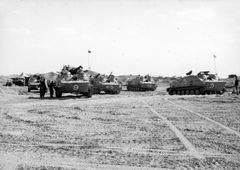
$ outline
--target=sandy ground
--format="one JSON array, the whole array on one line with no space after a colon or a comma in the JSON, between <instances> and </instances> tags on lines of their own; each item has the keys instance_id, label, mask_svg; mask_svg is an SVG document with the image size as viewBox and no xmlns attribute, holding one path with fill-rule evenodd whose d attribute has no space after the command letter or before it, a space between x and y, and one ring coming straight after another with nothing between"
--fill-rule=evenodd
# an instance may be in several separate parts
<instances>
[{"instance_id":1,"label":"sandy ground","mask_svg":"<svg viewBox=\"0 0 240 170\"><path fill-rule=\"evenodd\" d=\"M128 169L226 169L240 169L240 96L230 94L202 96L172 96L166 95L165 86L161 86L154 92L133 92L123 91L118 95L95 95L90 99L82 97L66 94L60 99L50 99L48 93L45 99L41 100L37 92L28 93L26 87L1 87L0 92L0 169Z\"/></svg>"}]
</instances>

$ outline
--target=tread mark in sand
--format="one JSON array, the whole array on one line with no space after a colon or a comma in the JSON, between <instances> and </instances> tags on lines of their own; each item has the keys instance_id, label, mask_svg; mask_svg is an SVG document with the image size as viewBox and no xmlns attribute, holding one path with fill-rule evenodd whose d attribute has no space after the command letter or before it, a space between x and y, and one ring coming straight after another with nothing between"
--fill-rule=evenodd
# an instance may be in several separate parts
<instances>
[{"instance_id":1,"label":"tread mark in sand","mask_svg":"<svg viewBox=\"0 0 240 170\"><path fill-rule=\"evenodd\" d=\"M214 124L215 124L221 127L227 131L236 135L239 137L240 137L240 133L222 124L207 117L191 110L183 107L173 102L168 99L164 99L167 101L177 107L187 111L198 116L207 120L213 123Z\"/></svg>"},{"instance_id":2,"label":"tread mark in sand","mask_svg":"<svg viewBox=\"0 0 240 170\"><path fill-rule=\"evenodd\" d=\"M141 102L148 108L150 109L152 113L153 113L162 119L169 127L181 141L190 153L195 157L199 159L201 159L205 157L199 153L193 145L179 130L169 121L163 116L154 110L149 104L142 100L138 100Z\"/></svg>"}]
</instances>

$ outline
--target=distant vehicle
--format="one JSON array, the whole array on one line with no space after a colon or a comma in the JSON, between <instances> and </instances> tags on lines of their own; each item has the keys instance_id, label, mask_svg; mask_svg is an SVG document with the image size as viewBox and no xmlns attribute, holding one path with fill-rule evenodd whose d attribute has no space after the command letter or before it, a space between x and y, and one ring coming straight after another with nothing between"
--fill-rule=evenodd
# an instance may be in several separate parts
<instances>
[{"instance_id":1,"label":"distant vehicle","mask_svg":"<svg viewBox=\"0 0 240 170\"><path fill-rule=\"evenodd\" d=\"M92 97L93 92L93 88L89 81L82 80L70 81L62 80L60 80L56 82L55 90L56 92L56 97L58 98L62 97L62 94L65 93L83 94L85 96L90 98L91 97Z\"/></svg>"},{"instance_id":2,"label":"distant vehicle","mask_svg":"<svg viewBox=\"0 0 240 170\"><path fill-rule=\"evenodd\" d=\"M106 93L107 94L119 94L121 92L122 88L120 84L116 81L111 81L110 78L112 75L110 74L106 80L103 79L99 73L98 75L96 75L91 81L92 86L93 84L94 94L98 94L102 92Z\"/></svg>"},{"instance_id":3,"label":"distant vehicle","mask_svg":"<svg viewBox=\"0 0 240 170\"><path fill-rule=\"evenodd\" d=\"M6 86L12 86L12 79L8 79L5 85Z\"/></svg>"},{"instance_id":4,"label":"distant vehicle","mask_svg":"<svg viewBox=\"0 0 240 170\"><path fill-rule=\"evenodd\" d=\"M25 86L25 78L23 77L12 77L14 78L10 78L12 79L12 83L19 86Z\"/></svg>"},{"instance_id":5,"label":"distant vehicle","mask_svg":"<svg viewBox=\"0 0 240 170\"><path fill-rule=\"evenodd\" d=\"M28 81L29 76L25 75L22 73L21 74L13 77L11 77L13 85L14 84L20 86L26 86Z\"/></svg>"},{"instance_id":6,"label":"distant vehicle","mask_svg":"<svg viewBox=\"0 0 240 170\"><path fill-rule=\"evenodd\" d=\"M28 82L28 92L30 92L32 90L39 90L39 84L40 84L39 80L41 75L39 74L35 74L31 76L30 75Z\"/></svg>"},{"instance_id":7,"label":"distant vehicle","mask_svg":"<svg viewBox=\"0 0 240 170\"><path fill-rule=\"evenodd\" d=\"M200 72L196 75L191 75L180 78L175 81L174 81L171 83L169 88L167 88L167 92L171 95L188 95L193 94L197 95L202 94L221 94L225 92L225 86L226 82L217 80L216 75L212 74L209 74L209 71L203 71L201 72Z\"/></svg>"},{"instance_id":8,"label":"distant vehicle","mask_svg":"<svg viewBox=\"0 0 240 170\"><path fill-rule=\"evenodd\" d=\"M229 77L226 79L226 83L225 87L228 88L233 88L235 85L235 80L237 75L235 74L231 74L227 76Z\"/></svg>"},{"instance_id":9,"label":"distant vehicle","mask_svg":"<svg viewBox=\"0 0 240 170\"><path fill-rule=\"evenodd\" d=\"M142 77L142 76L138 76L134 78L132 78L129 80L128 80L126 84L128 92L129 91L152 91L156 90L157 86L155 82L151 80L151 77L145 76L145 78Z\"/></svg>"}]
</instances>

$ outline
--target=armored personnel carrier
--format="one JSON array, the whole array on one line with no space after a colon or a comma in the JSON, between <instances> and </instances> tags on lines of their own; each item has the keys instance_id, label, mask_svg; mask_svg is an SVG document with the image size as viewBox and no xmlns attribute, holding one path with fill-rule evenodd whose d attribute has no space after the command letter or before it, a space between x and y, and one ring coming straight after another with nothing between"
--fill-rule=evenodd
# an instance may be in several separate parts
<instances>
[{"instance_id":1,"label":"armored personnel carrier","mask_svg":"<svg viewBox=\"0 0 240 170\"><path fill-rule=\"evenodd\" d=\"M58 81L57 81L55 86L56 96L58 98L62 97L62 94L65 93L83 94L85 96L90 98L91 97L92 97L93 92L93 88L89 81L82 80L68 81L64 80L60 80Z\"/></svg>"},{"instance_id":2,"label":"armored personnel carrier","mask_svg":"<svg viewBox=\"0 0 240 170\"><path fill-rule=\"evenodd\" d=\"M65 65L56 79L55 84L56 97L61 97L63 93L67 93L82 94L87 97L92 97L93 91L93 87L90 82L89 79L83 71L82 68L82 66L80 66L75 69L74 70L73 68L74 72L70 72L71 70L66 66Z\"/></svg>"},{"instance_id":3,"label":"armored personnel carrier","mask_svg":"<svg viewBox=\"0 0 240 170\"><path fill-rule=\"evenodd\" d=\"M12 83L19 86L24 86L25 84L25 78L23 77L13 77L15 78L10 78L12 79Z\"/></svg>"},{"instance_id":4,"label":"armored personnel carrier","mask_svg":"<svg viewBox=\"0 0 240 170\"><path fill-rule=\"evenodd\" d=\"M220 94L224 93L225 89L225 86L226 82L217 80L216 76L213 74L209 74L209 71L204 71L200 72L196 75L188 75L177 80L171 83L169 88L167 88L167 92L171 95L190 95L196 94L194 95L205 94Z\"/></svg>"},{"instance_id":5,"label":"armored personnel carrier","mask_svg":"<svg viewBox=\"0 0 240 170\"><path fill-rule=\"evenodd\" d=\"M103 79L99 73L98 75L96 75L91 81L92 86L93 84L94 94L101 94L99 93L103 92L107 94L119 94L121 92L122 88L120 84L115 80L114 81L114 76L113 79L111 73L105 81L104 78Z\"/></svg>"},{"instance_id":6,"label":"armored personnel carrier","mask_svg":"<svg viewBox=\"0 0 240 170\"><path fill-rule=\"evenodd\" d=\"M231 88L235 87L235 80L237 76L236 74L232 74L228 75L228 78L226 80L225 88L226 87L227 88Z\"/></svg>"},{"instance_id":7,"label":"armored personnel carrier","mask_svg":"<svg viewBox=\"0 0 240 170\"><path fill-rule=\"evenodd\" d=\"M127 81L127 90L130 91L152 91L156 90L157 86L155 82L151 80L151 77L146 76L143 78L142 76L138 76L136 77L131 79Z\"/></svg>"},{"instance_id":8,"label":"armored personnel carrier","mask_svg":"<svg viewBox=\"0 0 240 170\"><path fill-rule=\"evenodd\" d=\"M31 76L30 75L28 82L28 92L30 92L32 90L38 90L39 89L40 81L39 83L40 75L41 74L35 74Z\"/></svg>"}]
</instances>

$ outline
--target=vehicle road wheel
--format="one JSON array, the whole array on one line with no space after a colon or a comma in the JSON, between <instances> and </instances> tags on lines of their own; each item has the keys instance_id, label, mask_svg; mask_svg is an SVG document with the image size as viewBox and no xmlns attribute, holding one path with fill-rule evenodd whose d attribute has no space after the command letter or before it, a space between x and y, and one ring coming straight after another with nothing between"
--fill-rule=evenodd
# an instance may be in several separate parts
<instances>
[{"instance_id":1,"label":"vehicle road wheel","mask_svg":"<svg viewBox=\"0 0 240 170\"><path fill-rule=\"evenodd\" d=\"M191 90L190 93L192 95L194 95L194 90Z\"/></svg>"},{"instance_id":2,"label":"vehicle road wheel","mask_svg":"<svg viewBox=\"0 0 240 170\"><path fill-rule=\"evenodd\" d=\"M185 93L183 89L181 92L181 95L185 95Z\"/></svg>"},{"instance_id":3,"label":"vehicle road wheel","mask_svg":"<svg viewBox=\"0 0 240 170\"><path fill-rule=\"evenodd\" d=\"M171 93L174 95L176 95L176 91L175 90Z\"/></svg>"},{"instance_id":4,"label":"vehicle road wheel","mask_svg":"<svg viewBox=\"0 0 240 170\"><path fill-rule=\"evenodd\" d=\"M199 95L199 90L195 90L195 95Z\"/></svg>"},{"instance_id":5,"label":"vehicle road wheel","mask_svg":"<svg viewBox=\"0 0 240 170\"><path fill-rule=\"evenodd\" d=\"M189 89L188 91L187 89L185 94L188 95L189 95Z\"/></svg>"},{"instance_id":6,"label":"vehicle road wheel","mask_svg":"<svg viewBox=\"0 0 240 170\"><path fill-rule=\"evenodd\" d=\"M115 94L119 94L121 90L117 90L115 93Z\"/></svg>"}]
</instances>

